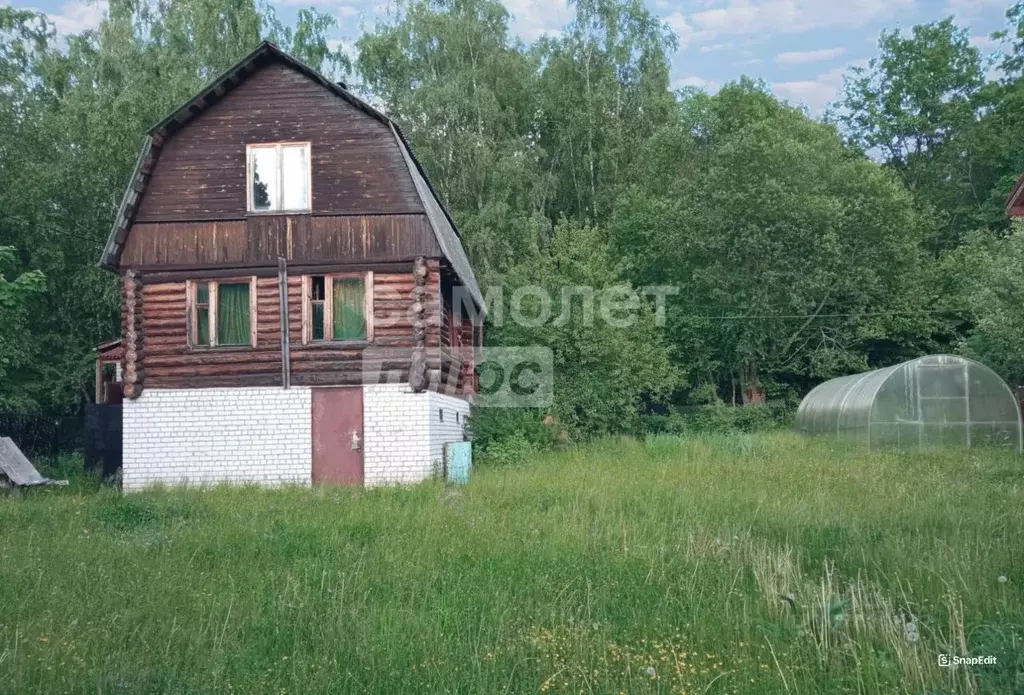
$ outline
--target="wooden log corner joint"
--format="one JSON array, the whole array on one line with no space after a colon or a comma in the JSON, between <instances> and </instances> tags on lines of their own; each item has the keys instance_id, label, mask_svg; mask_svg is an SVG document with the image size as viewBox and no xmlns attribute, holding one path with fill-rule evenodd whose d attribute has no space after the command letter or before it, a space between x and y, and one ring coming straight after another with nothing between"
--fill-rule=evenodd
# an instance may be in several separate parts
<instances>
[{"instance_id":1,"label":"wooden log corner joint","mask_svg":"<svg viewBox=\"0 0 1024 695\"><path fill-rule=\"evenodd\" d=\"M411 295L412 301L410 312L412 320L414 342L409 377L410 387L416 392L421 392L427 389L428 384L426 362L426 339L425 300L428 294L427 285L429 271L424 257L418 257L413 264L414 287Z\"/></svg>"},{"instance_id":2,"label":"wooden log corner joint","mask_svg":"<svg viewBox=\"0 0 1024 695\"><path fill-rule=\"evenodd\" d=\"M126 398L136 399L142 394L144 373L140 366L143 348L142 320L142 286L141 277L133 270L127 270L123 280L123 320L124 354L122 367L123 377L123 393Z\"/></svg>"}]
</instances>

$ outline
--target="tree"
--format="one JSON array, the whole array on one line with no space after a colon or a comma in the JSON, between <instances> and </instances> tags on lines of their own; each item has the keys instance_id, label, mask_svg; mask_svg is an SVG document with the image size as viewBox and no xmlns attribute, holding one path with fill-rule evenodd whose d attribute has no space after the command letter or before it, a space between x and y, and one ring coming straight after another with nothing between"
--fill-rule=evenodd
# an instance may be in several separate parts
<instances>
[{"instance_id":1,"label":"tree","mask_svg":"<svg viewBox=\"0 0 1024 695\"><path fill-rule=\"evenodd\" d=\"M992 103L992 90L986 87L985 72L989 64L970 40L970 33L949 19L913 27L908 36L897 30L883 31L878 42L880 56L872 60L867 68L853 68L846 81L838 119L853 143L868 153L877 153L925 203L935 207L939 222L928 243L935 255L956 246L967 231L975 226L979 216L984 217L994 176L990 168L978 122Z\"/></svg>"},{"instance_id":2,"label":"tree","mask_svg":"<svg viewBox=\"0 0 1024 695\"><path fill-rule=\"evenodd\" d=\"M928 329L916 284L922 223L910 195L880 167L845 147L836 131L775 100L756 83L746 81L725 87L717 96L691 95L683 105L681 121L657 133L641 156L647 163L642 180L619 199L611 232L616 251L629 258L631 281L640 284L672 284L681 289L666 327L675 353L693 363L698 379L720 385L738 384L744 402L762 401L765 381L819 379L866 368L869 343L899 331Z\"/></svg>"},{"instance_id":3,"label":"tree","mask_svg":"<svg viewBox=\"0 0 1024 695\"><path fill-rule=\"evenodd\" d=\"M541 238L551 227L542 214L550 176L541 166L543 157L533 119L537 61L526 54L522 45L509 37L507 10L496 0L423 0L400 5L393 19L378 23L373 33L365 34L358 42L360 54L357 66L364 87L400 123L441 196L458 221L471 258L482 272L507 268L518 258L535 255Z\"/></svg>"},{"instance_id":4,"label":"tree","mask_svg":"<svg viewBox=\"0 0 1024 695\"><path fill-rule=\"evenodd\" d=\"M22 368L26 363L31 353L29 346L30 330L29 299L43 289L43 275L37 271L29 271L21 274L13 280L7 280L2 273L3 266L12 264L15 258L15 250L10 247L0 246L0 383L7 384L19 380ZM0 395L0 409L31 410L37 408L38 404L23 397L18 389L7 387Z\"/></svg>"},{"instance_id":5,"label":"tree","mask_svg":"<svg viewBox=\"0 0 1024 695\"><path fill-rule=\"evenodd\" d=\"M670 29L645 8L641 0L575 0L576 18L558 38L541 38L532 51L544 68L539 85L539 139L547 158L545 169L556 173L554 189L546 197L549 218L576 217L600 223L608 219L617 190L630 180L630 173L640 148L647 138L674 116L675 103L669 88L669 56L678 44Z\"/></svg>"},{"instance_id":6,"label":"tree","mask_svg":"<svg viewBox=\"0 0 1024 695\"><path fill-rule=\"evenodd\" d=\"M119 333L117 279L95 265L135 162L143 132L257 45L262 35L282 42L299 56L328 71L345 63L340 53L328 50L325 33L334 20L312 11L301 13L297 28L289 30L248 0L182 0L152 4L125 0L112 0L98 29L67 37L63 48L43 15L0 7L0 232L0 243L18 248L13 273L39 268L45 276L45 289L29 298L26 355L17 379L3 382L3 397L54 411L72 411L90 397L91 357L93 346Z\"/></svg>"},{"instance_id":7,"label":"tree","mask_svg":"<svg viewBox=\"0 0 1024 695\"><path fill-rule=\"evenodd\" d=\"M492 338L502 345L550 347L554 356L554 414L562 425L579 435L635 432L639 415L646 404L664 403L685 377L685 370L672 367L668 349L651 308L637 298L627 310L628 298L635 291L619 274L619 267L597 229L564 219L556 226L549 246L538 259L525 260L503 276L504 300L510 305L498 310L510 317L512 300L519 288L531 287L530 298L542 295L551 299L549 320L538 326L534 321L505 321L502 327L491 330ZM531 320L542 316L540 303L521 309ZM611 311L610 300L623 303L622 310ZM565 288L585 288L578 297Z\"/></svg>"},{"instance_id":8,"label":"tree","mask_svg":"<svg viewBox=\"0 0 1024 695\"><path fill-rule=\"evenodd\" d=\"M1012 234L999 240L981 231L972 235L968 243L956 254L959 267L965 279L966 289L965 294L974 318L973 330L960 346L963 352L982 361L1014 385L1024 385L1024 296L1024 220L1013 223Z\"/></svg>"}]
</instances>

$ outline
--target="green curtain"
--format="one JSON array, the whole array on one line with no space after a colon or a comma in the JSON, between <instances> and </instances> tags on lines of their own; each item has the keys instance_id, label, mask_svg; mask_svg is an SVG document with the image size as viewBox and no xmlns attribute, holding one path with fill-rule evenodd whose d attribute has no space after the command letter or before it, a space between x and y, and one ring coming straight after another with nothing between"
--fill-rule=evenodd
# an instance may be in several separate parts
<instances>
[{"instance_id":1,"label":"green curtain","mask_svg":"<svg viewBox=\"0 0 1024 695\"><path fill-rule=\"evenodd\" d=\"M366 339L366 326L364 312L364 305L365 291L363 281L358 278L333 278L333 339L338 340L347 340Z\"/></svg>"},{"instance_id":2,"label":"green curtain","mask_svg":"<svg viewBox=\"0 0 1024 695\"><path fill-rule=\"evenodd\" d=\"M249 345L251 340L250 331L250 312L249 293L250 287L248 283L222 284L218 286L217 325L217 339L219 345Z\"/></svg>"},{"instance_id":3,"label":"green curtain","mask_svg":"<svg viewBox=\"0 0 1024 695\"><path fill-rule=\"evenodd\" d=\"M205 307L197 309L197 345L206 346L210 345L209 326L209 309Z\"/></svg>"}]
</instances>

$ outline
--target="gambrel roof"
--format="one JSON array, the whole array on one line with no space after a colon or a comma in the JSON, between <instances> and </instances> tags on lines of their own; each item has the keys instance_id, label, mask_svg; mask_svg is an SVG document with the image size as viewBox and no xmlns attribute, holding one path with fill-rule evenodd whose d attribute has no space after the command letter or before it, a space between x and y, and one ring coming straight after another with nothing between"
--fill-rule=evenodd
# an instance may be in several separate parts
<instances>
[{"instance_id":1,"label":"gambrel roof","mask_svg":"<svg viewBox=\"0 0 1024 695\"><path fill-rule=\"evenodd\" d=\"M258 70L271 62L279 61L315 81L337 96L389 127L401 152L439 247L455 273L468 290L480 309L484 309L483 297L462 244L460 235L452 218L441 202L397 123L380 111L348 91L346 87L332 81L310 66L286 53L272 43L264 41L251 53L207 86L198 94L150 129L144 139L142 149L102 254L100 267L117 270L126 239L163 145L174 134Z\"/></svg>"}]
</instances>

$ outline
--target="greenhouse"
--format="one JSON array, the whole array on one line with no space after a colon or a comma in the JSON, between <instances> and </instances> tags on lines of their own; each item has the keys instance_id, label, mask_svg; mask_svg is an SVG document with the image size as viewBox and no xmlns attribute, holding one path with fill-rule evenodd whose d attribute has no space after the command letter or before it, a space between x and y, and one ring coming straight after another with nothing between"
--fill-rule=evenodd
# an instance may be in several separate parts
<instances>
[{"instance_id":1,"label":"greenhouse","mask_svg":"<svg viewBox=\"0 0 1024 695\"><path fill-rule=\"evenodd\" d=\"M924 357L875 371L838 378L819 385L804 398L797 413L796 428L803 433L826 435L875 447L962 446L997 446L1022 451L1022 426L1019 406L1011 390L997 374L980 363L957 356L940 355Z\"/></svg>"}]
</instances>

